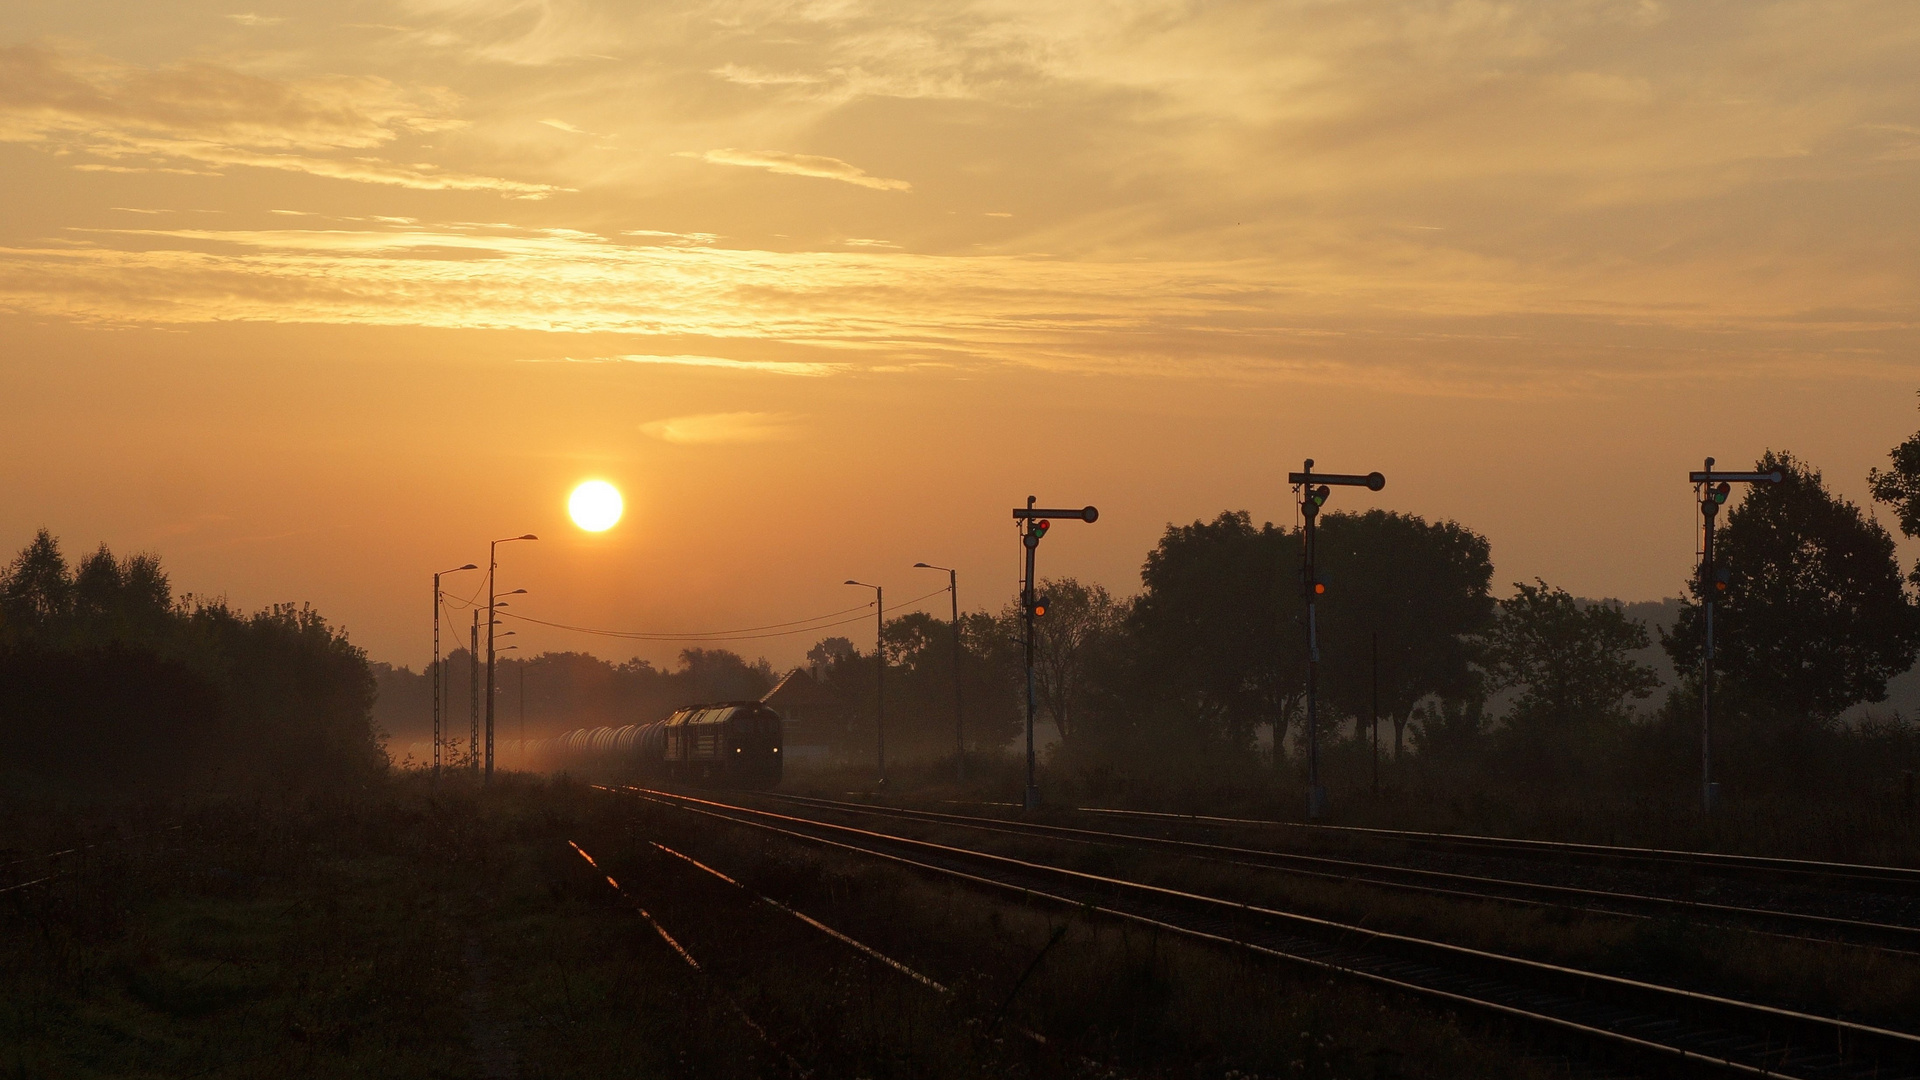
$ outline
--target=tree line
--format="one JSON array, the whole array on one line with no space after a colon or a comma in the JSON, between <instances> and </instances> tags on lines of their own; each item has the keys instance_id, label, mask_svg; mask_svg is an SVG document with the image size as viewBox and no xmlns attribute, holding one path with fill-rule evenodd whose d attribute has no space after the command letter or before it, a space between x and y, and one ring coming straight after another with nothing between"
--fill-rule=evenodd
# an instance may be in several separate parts
<instances>
[{"instance_id":1,"label":"tree line","mask_svg":"<svg viewBox=\"0 0 1920 1080\"><path fill-rule=\"evenodd\" d=\"M1369 754L1375 736L1388 763L1500 782L1682 784L1697 776L1703 606L1702 582L1682 580L1678 622L1657 633L1614 601L1586 601L1547 581L1512 582L1510 596L1496 597L1488 539L1460 523L1372 509L1321 516L1318 560L1330 589L1317 605L1321 652L1319 711L1323 746L1336 762ZM1306 677L1300 532L1232 511L1169 528L1143 561L1140 593L1125 599L1067 577L1041 583L1051 605L1039 623L1036 666L1040 717L1059 732L1053 765L1093 780L1218 778L1297 769ZM1914 767L1920 739L1909 719L1896 716L1849 729L1838 721L1851 706L1884 700L1888 679L1913 668L1920 643L1920 565L1903 574L1892 535L1860 507L1830 492L1819 470L1787 452L1768 452L1753 468L1783 473L1781 485L1756 485L1719 524L1717 563L1728 571L1724 593L1716 588L1716 721L1724 769L1767 784L1826 771L1839 782ZM890 750L951 753L953 627L921 612L885 624ZM959 626L967 718L977 746L1001 748L1019 731L1024 701L1019 609L1011 602L998 612L963 615ZM1873 498L1893 511L1906 535L1920 538L1920 433L1869 476ZM837 637L818 644L810 660L871 716L875 658ZM1658 641L1679 674L1661 702L1657 673L1634 656Z\"/></svg>"},{"instance_id":2,"label":"tree line","mask_svg":"<svg viewBox=\"0 0 1920 1080\"><path fill-rule=\"evenodd\" d=\"M546 652L522 658L512 653L496 657L494 678L496 738L519 739L523 727L528 739L549 737L579 727L616 726L654 721L689 703L758 699L771 688L777 676L764 659L749 661L728 649L683 649L677 668L665 669L638 657L617 663L583 652ZM396 746L431 739L433 673L377 662L372 665L378 691L374 717L381 730L391 736L397 758L403 754ZM472 714L484 707L485 649L477 660L465 646L444 657L443 718L453 752L462 756Z\"/></svg>"},{"instance_id":3,"label":"tree line","mask_svg":"<svg viewBox=\"0 0 1920 1080\"><path fill-rule=\"evenodd\" d=\"M109 791L266 785L300 787L362 782L386 767L371 721L375 683L365 654L308 606L278 605L243 614L222 601L175 595L160 561L151 554L117 558L104 544L71 566L52 535L43 528L0 575L0 782L10 788Z\"/></svg>"}]
</instances>

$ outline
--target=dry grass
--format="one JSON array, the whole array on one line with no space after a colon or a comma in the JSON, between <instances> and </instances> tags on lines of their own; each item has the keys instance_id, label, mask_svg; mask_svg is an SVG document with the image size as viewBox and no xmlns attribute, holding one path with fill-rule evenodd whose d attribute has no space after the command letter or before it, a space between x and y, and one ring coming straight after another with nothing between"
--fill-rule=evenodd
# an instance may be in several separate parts
<instances>
[{"instance_id":1,"label":"dry grass","mask_svg":"<svg viewBox=\"0 0 1920 1080\"><path fill-rule=\"evenodd\" d=\"M504 778L491 789L405 777L348 798L185 804L142 811L146 819L183 824L159 840L105 848L56 885L0 896L0 1074L21 1077L618 1077L790 1077L789 1054L817 1077L1098 1076L1532 1076L1538 1063L1485 1038L1491 1028L1155 934L941 886L858 859L835 857L567 784ZM652 849L654 839L695 854L944 982L954 993L939 995ZM703 963L692 972L568 846L577 839ZM107 832L117 812L63 808L36 816L15 806L15 821L34 820L34 842ZM764 1027L773 1046L754 1035L735 1007Z\"/></svg>"}]
</instances>

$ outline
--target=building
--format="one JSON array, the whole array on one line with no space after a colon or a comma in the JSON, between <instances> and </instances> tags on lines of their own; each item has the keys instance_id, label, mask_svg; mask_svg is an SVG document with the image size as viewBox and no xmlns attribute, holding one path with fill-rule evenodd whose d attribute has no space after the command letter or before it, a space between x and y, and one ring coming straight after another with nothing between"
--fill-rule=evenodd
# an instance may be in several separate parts
<instances>
[{"instance_id":1,"label":"building","mask_svg":"<svg viewBox=\"0 0 1920 1080\"><path fill-rule=\"evenodd\" d=\"M789 762L795 764L846 763L852 739L853 710L850 702L837 691L818 677L817 670L796 667L784 676L760 700L781 715L784 752Z\"/></svg>"}]
</instances>

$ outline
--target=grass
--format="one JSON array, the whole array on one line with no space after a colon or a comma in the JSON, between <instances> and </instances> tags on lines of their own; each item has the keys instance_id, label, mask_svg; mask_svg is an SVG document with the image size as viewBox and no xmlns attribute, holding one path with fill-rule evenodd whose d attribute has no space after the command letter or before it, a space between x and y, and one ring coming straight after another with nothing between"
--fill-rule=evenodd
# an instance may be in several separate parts
<instances>
[{"instance_id":1,"label":"grass","mask_svg":"<svg viewBox=\"0 0 1920 1080\"><path fill-rule=\"evenodd\" d=\"M53 884L0 895L0 1077L791 1077L790 1057L818 1077L1221 1077L1534 1076L1552 1064L1512 1048L1481 1023L1185 941L1002 896L981 894L566 783L500 777L491 788L404 775L365 791L328 798L228 800L121 809L13 805L1 811L36 845L156 823L180 826L96 849ZM939 980L953 992L940 995L654 848L656 840L692 855ZM701 963L692 971L641 919L634 902L656 917ZM605 873L588 867L566 841L592 851ZM606 885L606 873L620 880L632 902Z\"/></svg>"}]
</instances>

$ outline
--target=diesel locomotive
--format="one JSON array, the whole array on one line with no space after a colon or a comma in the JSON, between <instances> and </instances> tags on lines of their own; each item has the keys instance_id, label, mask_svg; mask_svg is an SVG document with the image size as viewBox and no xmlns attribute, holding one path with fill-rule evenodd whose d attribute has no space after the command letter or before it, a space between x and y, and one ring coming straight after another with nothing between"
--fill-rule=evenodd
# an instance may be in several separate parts
<instances>
[{"instance_id":1,"label":"diesel locomotive","mask_svg":"<svg viewBox=\"0 0 1920 1080\"><path fill-rule=\"evenodd\" d=\"M650 724L577 729L553 739L554 764L559 768L613 778L669 779L734 787L773 787L782 777L782 717L759 701L734 701L688 706L675 711L665 719Z\"/></svg>"}]
</instances>

